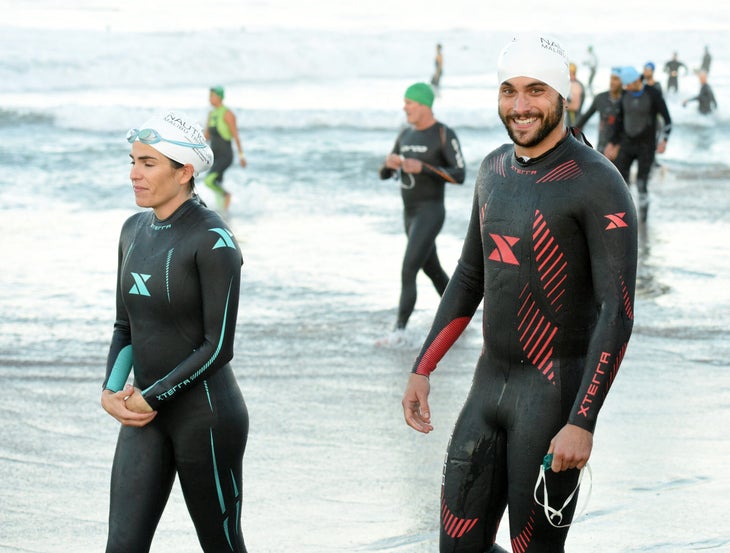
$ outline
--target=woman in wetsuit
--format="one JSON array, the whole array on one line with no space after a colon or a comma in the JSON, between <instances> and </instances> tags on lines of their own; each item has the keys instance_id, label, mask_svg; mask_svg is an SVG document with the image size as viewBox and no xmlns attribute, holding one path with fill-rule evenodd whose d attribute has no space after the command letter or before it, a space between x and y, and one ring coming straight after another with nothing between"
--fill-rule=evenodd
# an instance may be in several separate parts
<instances>
[{"instance_id":1,"label":"woman in wetsuit","mask_svg":"<svg viewBox=\"0 0 730 553\"><path fill-rule=\"evenodd\" d=\"M130 175L137 205L151 209L132 215L124 224L120 235L116 301L116 316L101 400L103 408L121 423L112 471L107 553L147 552L177 474L203 552L246 552L240 524L242 504L242 463L248 432L248 412L231 366L237 316L242 256L235 238L218 214L206 208L194 193L194 175L211 166L213 156L200 127L185 116L169 111L128 132L132 164ZM124 384L133 367L134 386Z\"/></svg>"},{"instance_id":2,"label":"woman in wetsuit","mask_svg":"<svg viewBox=\"0 0 730 553\"><path fill-rule=\"evenodd\" d=\"M499 64L499 114L513 142L496 149L483 160L476 182L471 218L458 265L443 296L432 327L414 365L402 402L407 423L420 432L432 431L428 401L429 375L466 327L483 300L483 345L470 391L454 428L443 469L441 504L440 553L479 553L502 550L494 542L501 518L508 506L512 552L521 553L562 553L569 528L555 528L532 496L545 454L554 454L546 477L551 507L559 509L576 486L580 470L590 458L597 416L622 361L632 329L637 250L636 215L628 189L612 163L568 132L562 122L564 101L569 86L566 55L560 44L548 37L528 37L513 40L502 53ZM571 502L554 525L570 525L575 504Z\"/></svg>"},{"instance_id":3,"label":"woman in wetsuit","mask_svg":"<svg viewBox=\"0 0 730 553\"><path fill-rule=\"evenodd\" d=\"M400 133L380 172L381 179L387 179L400 172L401 194L404 207L404 226L408 241L402 265L400 298L395 330L404 330L415 306L417 297L416 281L418 273L422 268L433 283L439 295L443 294L448 282L448 275L441 266L437 253L435 241L445 221L445 183L462 184L465 178L465 168L459 142L453 130L435 119L431 108L434 98L434 91L427 83L417 83L406 89L404 110L410 127Z\"/></svg>"}]
</instances>

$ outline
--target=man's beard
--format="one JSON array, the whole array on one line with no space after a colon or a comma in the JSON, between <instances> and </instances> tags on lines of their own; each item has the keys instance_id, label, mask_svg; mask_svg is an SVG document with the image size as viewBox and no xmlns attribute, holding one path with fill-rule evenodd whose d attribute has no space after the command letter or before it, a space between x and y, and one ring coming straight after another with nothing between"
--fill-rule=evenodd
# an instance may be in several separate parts
<instances>
[{"instance_id":1,"label":"man's beard","mask_svg":"<svg viewBox=\"0 0 730 553\"><path fill-rule=\"evenodd\" d=\"M542 119L542 123L532 139L526 140L520 139L512 130L509 124L509 118L505 117L500 111L499 116L511 139L515 144L524 148L531 148L536 146L542 142L553 130L563 122L564 114L564 109L562 101L559 101L555 109L551 110L546 117Z\"/></svg>"}]
</instances>

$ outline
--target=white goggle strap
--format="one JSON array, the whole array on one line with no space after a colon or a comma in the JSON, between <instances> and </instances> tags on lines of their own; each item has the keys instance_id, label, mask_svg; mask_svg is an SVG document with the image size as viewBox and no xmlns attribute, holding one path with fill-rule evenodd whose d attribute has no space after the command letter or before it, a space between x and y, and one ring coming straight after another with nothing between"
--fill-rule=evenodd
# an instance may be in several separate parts
<instances>
[{"instance_id":1,"label":"white goggle strap","mask_svg":"<svg viewBox=\"0 0 730 553\"><path fill-rule=\"evenodd\" d=\"M580 487L584 471L587 469L590 478L589 487L587 492L586 499L580 512L574 515L573 520L577 518L584 512L590 498L592 487L592 472L589 464L587 462L583 469L580 470L578 481L576 486L559 509L550 508L546 482L545 477L545 469L543 465L540 466L540 472L534 489L533 496L537 504L543 507L546 518L551 525L556 528L564 528L569 527L572 523L561 525L563 516L562 512L571 501ZM543 503L538 498L538 491L542 482L543 488ZM557 518L557 523L553 523L553 518Z\"/></svg>"}]
</instances>

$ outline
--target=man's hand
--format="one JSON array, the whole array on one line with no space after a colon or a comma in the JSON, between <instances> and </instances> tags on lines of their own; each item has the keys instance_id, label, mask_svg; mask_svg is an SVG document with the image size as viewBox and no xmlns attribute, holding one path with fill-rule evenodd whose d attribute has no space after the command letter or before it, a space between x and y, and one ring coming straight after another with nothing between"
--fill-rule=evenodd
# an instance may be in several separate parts
<instances>
[{"instance_id":1,"label":"man's hand","mask_svg":"<svg viewBox=\"0 0 730 553\"><path fill-rule=\"evenodd\" d=\"M607 159L614 161L617 157L619 150L619 145L617 144L608 143L604 149L604 154Z\"/></svg>"},{"instance_id":2,"label":"man's hand","mask_svg":"<svg viewBox=\"0 0 730 553\"><path fill-rule=\"evenodd\" d=\"M430 383L428 377L412 373L409 377L408 383L402 401L405 421L409 426L418 431L424 433L428 433L434 429L430 422L430 411L428 403L428 397L430 389Z\"/></svg>"},{"instance_id":3,"label":"man's hand","mask_svg":"<svg viewBox=\"0 0 730 553\"><path fill-rule=\"evenodd\" d=\"M588 461L592 451L593 439L592 433L577 426L568 423L561 429L555 437L551 440L548 452L553 454L553 458L551 469L555 472L576 468L581 470Z\"/></svg>"}]
</instances>

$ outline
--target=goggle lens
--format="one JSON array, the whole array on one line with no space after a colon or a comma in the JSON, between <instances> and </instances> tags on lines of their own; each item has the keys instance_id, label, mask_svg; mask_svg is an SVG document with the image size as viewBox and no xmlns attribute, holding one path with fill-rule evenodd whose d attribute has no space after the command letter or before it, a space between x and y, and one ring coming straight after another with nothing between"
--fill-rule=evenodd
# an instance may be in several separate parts
<instances>
[{"instance_id":1,"label":"goggle lens","mask_svg":"<svg viewBox=\"0 0 730 553\"><path fill-rule=\"evenodd\" d=\"M208 146L205 143L201 144L178 141L167 139L163 137L154 129L138 129L134 128L129 130L126 136L127 141L131 144L138 140L144 144L151 145L163 141L181 146L193 148L204 148Z\"/></svg>"}]
</instances>

